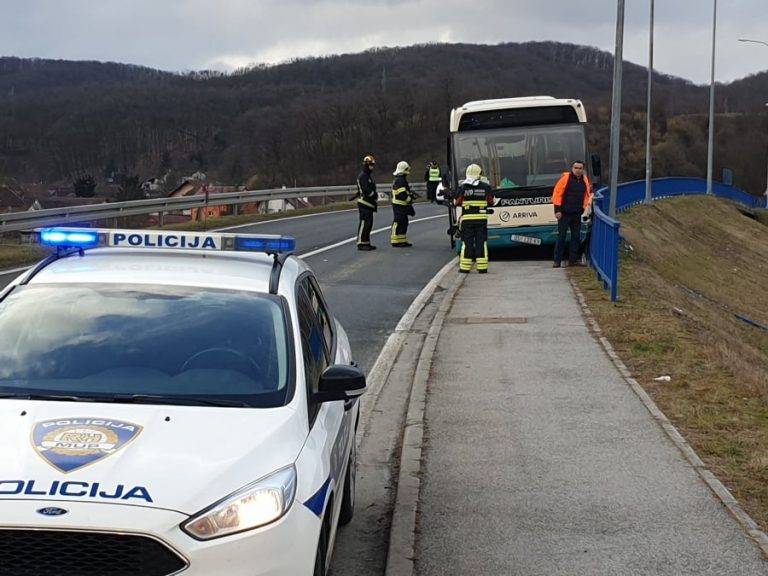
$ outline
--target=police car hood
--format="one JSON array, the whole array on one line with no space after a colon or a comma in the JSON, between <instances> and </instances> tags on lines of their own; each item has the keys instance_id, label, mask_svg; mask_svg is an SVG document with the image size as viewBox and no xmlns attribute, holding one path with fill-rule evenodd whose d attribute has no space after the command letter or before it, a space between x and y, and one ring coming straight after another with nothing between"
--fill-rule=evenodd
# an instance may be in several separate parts
<instances>
[{"instance_id":1,"label":"police car hood","mask_svg":"<svg viewBox=\"0 0 768 576\"><path fill-rule=\"evenodd\" d=\"M136 505L175 510L187 514L193 514L246 485L295 461L304 443L306 426L294 408L254 409L105 404L3 400L0 404L0 499L31 499Z\"/></svg>"}]
</instances>

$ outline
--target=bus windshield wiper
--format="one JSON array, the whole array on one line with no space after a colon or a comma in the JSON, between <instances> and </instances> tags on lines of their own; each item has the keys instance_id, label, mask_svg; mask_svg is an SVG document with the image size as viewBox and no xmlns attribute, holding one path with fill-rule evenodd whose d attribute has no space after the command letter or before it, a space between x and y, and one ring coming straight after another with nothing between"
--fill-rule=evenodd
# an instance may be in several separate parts
<instances>
[{"instance_id":1,"label":"bus windshield wiper","mask_svg":"<svg viewBox=\"0 0 768 576\"><path fill-rule=\"evenodd\" d=\"M200 398L182 396L143 394L119 394L108 397L108 401L112 401L118 403L136 403L157 404L180 405L194 405L224 407L251 407L251 405L241 400L226 399Z\"/></svg>"},{"instance_id":2,"label":"bus windshield wiper","mask_svg":"<svg viewBox=\"0 0 768 576\"><path fill-rule=\"evenodd\" d=\"M552 186L544 185L539 185L537 186L523 186L501 187L495 188L493 192L522 192L539 190L550 189L552 188Z\"/></svg>"}]
</instances>

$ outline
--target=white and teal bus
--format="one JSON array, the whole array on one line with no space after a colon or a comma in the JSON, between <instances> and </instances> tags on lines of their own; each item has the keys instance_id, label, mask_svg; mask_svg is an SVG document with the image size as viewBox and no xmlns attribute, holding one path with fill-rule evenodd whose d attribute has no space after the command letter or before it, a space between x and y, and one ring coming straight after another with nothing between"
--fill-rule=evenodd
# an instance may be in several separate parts
<instances>
[{"instance_id":1,"label":"white and teal bus","mask_svg":"<svg viewBox=\"0 0 768 576\"><path fill-rule=\"evenodd\" d=\"M473 163L479 164L494 190L495 204L488 221L488 247L554 244L557 238L557 223L552 205L553 187L562 174L570 169L571 163L577 160L586 161L587 149L585 127L588 118L581 100L536 96L470 102L451 111L449 149L448 153L452 179L452 188L456 190L463 178L467 166ZM600 176L599 158L592 157L592 178ZM451 220L455 223L460 215L460 208L452 208Z\"/></svg>"}]
</instances>

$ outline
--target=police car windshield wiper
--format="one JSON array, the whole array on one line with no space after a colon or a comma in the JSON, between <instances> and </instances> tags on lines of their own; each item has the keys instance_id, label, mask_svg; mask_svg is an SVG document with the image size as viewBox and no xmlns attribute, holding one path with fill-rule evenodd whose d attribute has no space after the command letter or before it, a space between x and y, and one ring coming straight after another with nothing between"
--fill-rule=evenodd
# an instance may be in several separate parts
<instances>
[{"instance_id":1,"label":"police car windshield wiper","mask_svg":"<svg viewBox=\"0 0 768 576\"><path fill-rule=\"evenodd\" d=\"M119 403L136 403L159 404L182 405L194 405L224 407L250 407L251 405L241 400L237 400L175 396L156 395L146 394L118 394L108 398L112 401Z\"/></svg>"},{"instance_id":2,"label":"police car windshield wiper","mask_svg":"<svg viewBox=\"0 0 768 576\"><path fill-rule=\"evenodd\" d=\"M0 393L0 398L7 399L40 400L58 401L77 402L97 402L101 400L97 398L73 395L64 395L40 393Z\"/></svg>"}]
</instances>

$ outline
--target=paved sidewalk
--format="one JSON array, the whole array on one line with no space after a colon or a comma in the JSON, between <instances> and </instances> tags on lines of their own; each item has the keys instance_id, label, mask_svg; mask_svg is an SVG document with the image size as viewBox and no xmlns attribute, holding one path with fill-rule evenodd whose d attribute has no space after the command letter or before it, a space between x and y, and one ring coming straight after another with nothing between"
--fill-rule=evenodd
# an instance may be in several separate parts
<instances>
[{"instance_id":1,"label":"paved sidewalk","mask_svg":"<svg viewBox=\"0 0 768 576\"><path fill-rule=\"evenodd\" d=\"M443 328L434 359L426 412L426 432L416 565L419 576L480 575L560 576L636 575L713 576L768 574L768 563L663 432L588 331L564 272L539 262L492 262L489 276L471 275L460 290Z\"/></svg>"}]
</instances>

